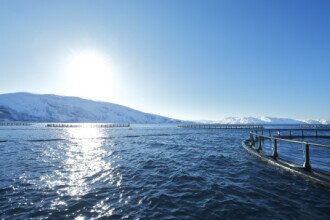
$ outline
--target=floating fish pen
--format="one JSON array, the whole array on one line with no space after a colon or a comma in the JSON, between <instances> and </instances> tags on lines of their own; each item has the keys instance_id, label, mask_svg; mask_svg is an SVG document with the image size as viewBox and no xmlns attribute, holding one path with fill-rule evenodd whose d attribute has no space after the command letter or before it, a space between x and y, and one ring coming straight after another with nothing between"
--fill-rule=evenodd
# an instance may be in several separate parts
<instances>
[{"instance_id":1,"label":"floating fish pen","mask_svg":"<svg viewBox=\"0 0 330 220\"><path fill-rule=\"evenodd\" d=\"M204 129L251 129L263 129L263 127L262 125L246 124L218 124L214 123L216 124L187 124L179 125L178 127L183 128L187 128Z\"/></svg>"},{"instance_id":2,"label":"floating fish pen","mask_svg":"<svg viewBox=\"0 0 330 220\"><path fill-rule=\"evenodd\" d=\"M305 138L312 138L313 140L321 138L330 138L329 133L330 129L268 129L250 132L250 138L242 142L242 145L249 153L266 162L272 165L321 184L330 188L330 174L318 169L314 169L311 161L310 148L321 150L323 155L330 152L330 144L301 141ZM286 158L287 155L278 153L279 148L289 148L295 146L302 147L303 154L294 156L298 158L301 157L302 164L298 164L294 162L289 162ZM269 147L270 152L264 151L266 143L270 143ZM309 132L312 135L304 135ZM293 140L293 138L297 138L300 140ZM325 159L329 162L329 158ZM323 152L327 150L329 152Z\"/></svg>"},{"instance_id":3,"label":"floating fish pen","mask_svg":"<svg viewBox=\"0 0 330 220\"><path fill-rule=\"evenodd\" d=\"M46 127L59 128L82 128L80 127L89 128L105 128L130 127L130 125L129 123L117 124L92 124L71 123L50 123L46 124Z\"/></svg>"},{"instance_id":4,"label":"floating fish pen","mask_svg":"<svg viewBox=\"0 0 330 220\"><path fill-rule=\"evenodd\" d=\"M0 126L28 126L32 125L32 123L24 122L0 122Z\"/></svg>"},{"instance_id":5,"label":"floating fish pen","mask_svg":"<svg viewBox=\"0 0 330 220\"><path fill-rule=\"evenodd\" d=\"M324 124L303 124L301 125L300 126L300 127L306 129L310 128L319 129L330 129L330 125Z\"/></svg>"}]
</instances>

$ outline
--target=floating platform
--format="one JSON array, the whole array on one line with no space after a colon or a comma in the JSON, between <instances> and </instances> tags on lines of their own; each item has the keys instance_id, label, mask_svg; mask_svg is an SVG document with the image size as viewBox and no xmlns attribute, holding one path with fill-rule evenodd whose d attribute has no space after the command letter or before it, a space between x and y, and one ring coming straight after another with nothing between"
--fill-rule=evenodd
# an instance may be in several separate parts
<instances>
[{"instance_id":1,"label":"floating platform","mask_svg":"<svg viewBox=\"0 0 330 220\"><path fill-rule=\"evenodd\" d=\"M326 124L301 124L300 127L306 129L310 128L319 129L330 129L330 125Z\"/></svg>"},{"instance_id":2,"label":"floating platform","mask_svg":"<svg viewBox=\"0 0 330 220\"><path fill-rule=\"evenodd\" d=\"M263 129L263 127L262 125L248 124L218 124L214 123L216 124L188 124L178 125L178 127L183 128L187 128L204 129L250 129L248 130L255 129Z\"/></svg>"},{"instance_id":3,"label":"floating platform","mask_svg":"<svg viewBox=\"0 0 330 220\"><path fill-rule=\"evenodd\" d=\"M268 163L274 166L290 172L297 175L315 182L327 187L330 187L330 175L317 170L312 169L310 162L310 146L322 148L330 150L330 145L328 145L317 143L312 143L301 141L296 140L288 139L282 136L280 137L266 136L262 134L258 134L255 132L250 132L250 138L242 142L242 147L252 155L263 161ZM280 159L277 150L278 146L278 142L290 142L288 143L303 145L304 147L304 165L299 165ZM263 142L267 139L272 141L272 155L266 154L263 150ZM305 138L305 136L298 136L301 138Z\"/></svg>"}]
</instances>

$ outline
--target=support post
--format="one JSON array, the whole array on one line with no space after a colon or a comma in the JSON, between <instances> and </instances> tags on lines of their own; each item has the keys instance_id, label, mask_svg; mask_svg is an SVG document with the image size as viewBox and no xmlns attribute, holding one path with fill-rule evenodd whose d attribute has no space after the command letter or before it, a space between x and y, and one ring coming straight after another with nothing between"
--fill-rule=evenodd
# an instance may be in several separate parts
<instances>
[{"instance_id":1,"label":"support post","mask_svg":"<svg viewBox=\"0 0 330 220\"><path fill-rule=\"evenodd\" d=\"M276 160L278 156L277 149L277 139L274 139L273 142L273 152L272 157Z\"/></svg>"},{"instance_id":2,"label":"support post","mask_svg":"<svg viewBox=\"0 0 330 220\"><path fill-rule=\"evenodd\" d=\"M304 163L303 165L304 169L309 170L311 169L310 160L309 148L309 144L307 143L305 143L304 148L304 160L305 158Z\"/></svg>"},{"instance_id":3,"label":"support post","mask_svg":"<svg viewBox=\"0 0 330 220\"><path fill-rule=\"evenodd\" d=\"M262 139L259 135L258 139L259 143L258 141L258 146L257 150L259 153L262 149L262 140L260 139Z\"/></svg>"},{"instance_id":4,"label":"support post","mask_svg":"<svg viewBox=\"0 0 330 220\"><path fill-rule=\"evenodd\" d=\"M302 130L301 129L302 133L302 137L304 137L304 131Z\"/></svg>"},{"instance_id":5,"label":"support post","mask_svg":"<svg viewBox=\"0 0 330 220\"><path fill-rule=\"evenodd\" d=\"M250 133L250 138L251 148L252 146L253 144L254 146L254 138L252 133Z\"/></svg>"},{"instance_id":6,"label":"support post","mask_svg":"<svg viewBox=\"0 0 330 220\"><path fill-rule=\"evenodd\" d=\"M292 138L292 132L290 128L289 133L290 138Z\"/></svg>"}]
</instances>

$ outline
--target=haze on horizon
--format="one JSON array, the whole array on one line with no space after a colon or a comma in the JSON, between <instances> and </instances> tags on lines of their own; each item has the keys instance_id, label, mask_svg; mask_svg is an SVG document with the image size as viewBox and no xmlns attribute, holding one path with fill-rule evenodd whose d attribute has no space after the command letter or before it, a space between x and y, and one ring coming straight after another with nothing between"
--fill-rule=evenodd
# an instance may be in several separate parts
<instances>
[{"instance_id":1,"label":"haze on horizon","mask_svg":"<svg viewBox=\"0 0 330 220\"><path fill-rule=\"evenodd\" d=\"M116 103L140 110L179 119L205 119L216 120L230 116L272 116L304 119L313 118L330 118L328 97L330 80L330 28L330 1L267 1L257 0L245 1L241 0L201 1L73 1L5 0L0 2L0 93L25 91L34 93L73 96Z\"/></svg>"}]
</instances>

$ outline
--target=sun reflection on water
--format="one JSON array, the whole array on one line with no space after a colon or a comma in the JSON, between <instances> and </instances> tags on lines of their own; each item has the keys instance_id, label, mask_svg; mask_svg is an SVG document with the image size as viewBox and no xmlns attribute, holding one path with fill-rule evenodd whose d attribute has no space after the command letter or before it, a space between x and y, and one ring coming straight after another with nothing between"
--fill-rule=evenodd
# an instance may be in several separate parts
<instances>
[{"instance_id":1,"label":"sun reflection on water","mask_svg":"<svg viewBox=\"0 0 330 220\"><path fill-rule=\"evenodd\" d=\"M59 144L57 148L57 158L60 162L60 164L56 170L51 174L44 175L41 180L51 189L55 189L59 197L52 202L52 209L62 209L67 205L64 201L64 197L69 196L76 199L80 199L95 189L100 182L101 182L112 187L120 187L122 176L116 171L116 167L113 163L113 159L114 159L112 147L113 143L110 138L103 138L107 136L108 130L100 128L67 128L65 132L66 141ZM112 207L100 203L95 205L95 212L103 212L105 208L108 214L111 214Z\"/></svg>"},{"instance_id":2,"label":"sun reflection on water","mask_svg":"<svg viewBox=\"0 0 330 220\"><path fill-rule=\"evenodd\" d=\"M102 134L100 129L96 128L79 128L77 129L68 129L68 133L71 138L71 143L68 147L66 152L67 158L64 163L64 173L67 173L67 194L71 196L82 196L89 192L90 187L87 183L89 178L92 178L101 172L110 170L111 168L110 164L104 161L103 158L107 156L108 152L102 148L102 140L99 138Z\"/></svg>"}]
</instances>

